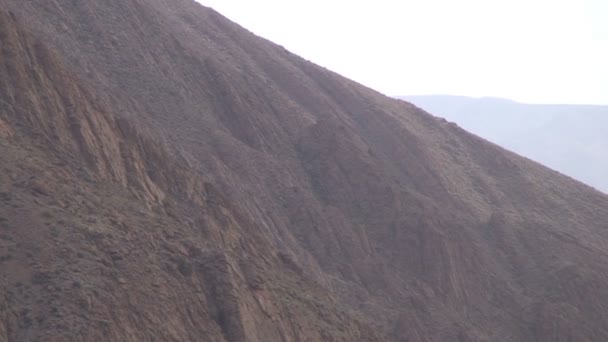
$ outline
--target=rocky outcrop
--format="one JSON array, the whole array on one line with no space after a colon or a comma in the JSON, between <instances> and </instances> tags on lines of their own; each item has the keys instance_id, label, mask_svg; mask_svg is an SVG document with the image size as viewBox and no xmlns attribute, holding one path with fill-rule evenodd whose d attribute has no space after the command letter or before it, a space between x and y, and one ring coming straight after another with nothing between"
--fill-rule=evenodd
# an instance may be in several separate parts
<instances>
[{"instance_id":1,"label":"rocky outcrop","mask_svg":"<svg viewBox=\"0 0 608 342\"><path fill-rule=\"evenodd\" d=\"M313 282L296 274L273 276L282 261L263 236L254 232L256 225L178 154L170 154L145 131L129 119L117 116L101 103L97 103L85 86L68 70L57 54L32 37L13 16L0 12L2 53L0 79L5 86L0 91L3 107L0 117L4 134L1 143L3 175L1 180L0 233L0 283L3 295L0 299L0 336L4 340L186 340L237 341L297 340L309 336L340 336L327 327L353 324L347 313L334 310L323 317L325 327L317 325L321 318L298 305L286 313L282 306L307 301L295 290ZM295 284L293 288L282 285L291 292L283 295L280 278ZM350 340L354 334L342 333L340 340ZM272 279L273 286L265 287L265 279Z\"/></svg>"}]
</instances>

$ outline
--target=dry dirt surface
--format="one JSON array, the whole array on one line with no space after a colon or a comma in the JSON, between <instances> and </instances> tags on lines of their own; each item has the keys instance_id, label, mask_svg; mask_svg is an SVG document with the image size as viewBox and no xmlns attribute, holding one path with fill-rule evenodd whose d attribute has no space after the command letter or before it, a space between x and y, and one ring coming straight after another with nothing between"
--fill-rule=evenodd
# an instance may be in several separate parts
<instances>
[{"instance_id":1,"label":"dry dirt surface","mask_svg":"<svg viewBox=\"0 0 608 342\"><path fill-rule=\"evenodd\" d=\"M0 0L0 341L540 341L608 341L608 197L580 183L498 147L430 115L407 102L391 99L302 59L244 29L191 0Z\"/></svg>"}]
</instances>

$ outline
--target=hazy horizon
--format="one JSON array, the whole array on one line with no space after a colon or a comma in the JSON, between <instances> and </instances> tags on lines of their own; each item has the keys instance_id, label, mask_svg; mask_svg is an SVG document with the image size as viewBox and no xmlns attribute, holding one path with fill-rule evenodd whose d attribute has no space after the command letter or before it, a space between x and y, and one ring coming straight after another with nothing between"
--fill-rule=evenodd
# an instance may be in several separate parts
<instances>
[{"instance_id":1,"label":"hazy horizon","mask_svg":"<svg viewBox=\"0 0 608 342\"><path fill-rule=\"evenodd\" d=\"M403 100L410 97L443 97L464 98L476 100L490 99L491 100L499 100L511 102L518 104L529 105L537 105L541 106L545 105L554 106L552 105L575 106L583 106L604 107L608 107L608 104L579 103L571 103L563 102L565 103L556 102L550 103L540 102L534 103L523 101L518 100L505 97L491 96L471 96L465 95L443 94L398 94L400 95L390 96L396 98Z\"/></svg>"},{"instance_id":2,"label":"hazy horizon","mask_svg":"<svg viewBox=\"0 0 608 342\"><path fill-rule=\"evenodd\" d=\"M240 0L196 0L201 4L211 7L251 31L278 44L303 57L390 96L442 94L460 96L505 98L524 103L561 104L589 104L608 105L608 24L603 17L608 11L608 2L598 0L526 1L465 0L458 2L443 0L413 0L401 2L382 0L372 3L363 1L331 2L312 1L299 3L264 0L253 3Z\"/></svg>"},{"instance_id":3,"label":"hazy horizon","mask_svg":"<svg viewBox=\"0 0 608 342\"><path fill-rule=\"evenodd\" d=\"M608 147L608 139L605 133L608 128L608 106L590 105L555 105L527 104L503 99L432 95L406 96L402 98L437 116L456 123L464 129L517 153L570 176L608 194L608 181L605 176L608 172L608 160L605 152Z\"/></svg>"}]
</instances>

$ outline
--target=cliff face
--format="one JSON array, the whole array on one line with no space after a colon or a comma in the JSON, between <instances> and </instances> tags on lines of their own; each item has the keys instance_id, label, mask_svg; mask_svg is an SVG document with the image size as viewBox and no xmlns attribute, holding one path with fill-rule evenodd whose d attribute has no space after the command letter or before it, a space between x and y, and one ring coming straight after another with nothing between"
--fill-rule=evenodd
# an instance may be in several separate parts
<instances>
[{"instance_id":1,"label":"cliff face","mask_svg":"<svg viewBox=\"0 0 608 342\"><path fill-rule=\"evenodd\" d=\"M480 139L405 102L390 99L310 63L246 31L212 11L188 0L33 1L0 0L5 11L0 17L1 32L0 146L2 150L0 276L0 336L7 340L50 340L371 341L487 341L604 340L607 336L608 198L596 191Z\"/></svg>"}]
</instances>

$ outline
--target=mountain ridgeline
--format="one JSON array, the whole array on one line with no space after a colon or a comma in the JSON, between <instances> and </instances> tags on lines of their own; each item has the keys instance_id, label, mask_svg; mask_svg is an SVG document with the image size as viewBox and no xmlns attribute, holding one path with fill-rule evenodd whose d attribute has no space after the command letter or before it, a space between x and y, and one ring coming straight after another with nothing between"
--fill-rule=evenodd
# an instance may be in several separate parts
<instances>
[{"instance_id":1,"label":"mountain ridgeline","mask_svg":"<svg viewBox=\"0 0 608 342\"><path fill-rule=\"evenodd\" d=\"M72 1L0 0L0 340L11 341L502 341L605 341L608 335L608 196L479 138L404 101L392 99L313 64L255 35L191 0L142 0Z\"/></svg>"},{"instance_id":2,"label":"mountain ridgeline","mask_svg":"<svg viewBox=\"0 0 608 342\"><path fill-rule=\"evenodd\" d=\"M429 95L425 96L407 96L402 98L437 116L443 117L458 124L467 130L508 149L539 162L596 188L608 194L608 181L605 176L608 172L608 159L605 152L608 148L608 138L606 134L608 127L608 106L590 105L555 105L525 104L498 98L471 98L455 96Z\"/></svg>"}]
</instances>

